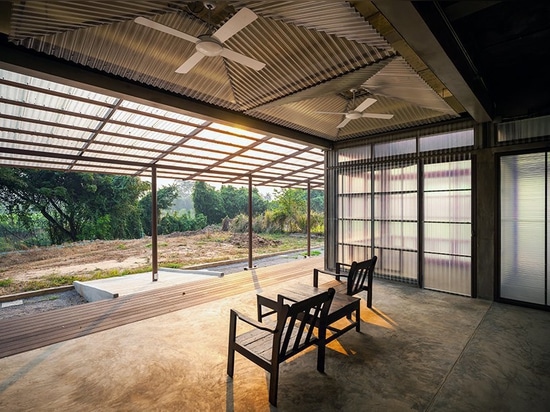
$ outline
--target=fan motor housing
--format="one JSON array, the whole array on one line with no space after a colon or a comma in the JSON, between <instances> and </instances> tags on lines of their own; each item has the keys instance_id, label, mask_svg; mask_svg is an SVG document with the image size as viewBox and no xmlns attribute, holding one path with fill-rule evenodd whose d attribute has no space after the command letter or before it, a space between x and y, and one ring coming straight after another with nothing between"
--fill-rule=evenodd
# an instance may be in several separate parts
<instances>
[{"instance_id":1,"label":"fan motor housing","mask_svg":"<svg viewBox=\"0 0 550 412\"><path fill-rule=\"evenodd\" d=\"M211 36L207 35L199 36L199 40L196 44L196 50L205 55L210 57L217 56L221 54L223 50L223 45Z\"/></svg>"}]
</instances>

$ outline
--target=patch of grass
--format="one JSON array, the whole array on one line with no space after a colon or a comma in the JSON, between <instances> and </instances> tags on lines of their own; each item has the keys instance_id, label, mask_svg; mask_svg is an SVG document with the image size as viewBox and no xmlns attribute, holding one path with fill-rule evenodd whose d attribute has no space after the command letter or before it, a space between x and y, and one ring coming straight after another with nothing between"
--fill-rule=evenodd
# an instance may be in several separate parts
<instances>
[{"instance_id":1,"label":"patch of grass","mask_svg":"<svg viewBox=\"0 0 550 412\"><path fill-rule=\"evenodd\" d=\"M317 256L321 255L321 252L318 250L311 250L310 255L313 256ZM302 254L301 252L301 256L307 257L305 256L307 256L307 252L303 252Z\"/></svg>"},{"instance_id":2,"label":"patch of grass","mask_svg":"<svg viewBox=\"0 0 550 412\"><path fill-rule=\"evenodd\" d=\"M0 287L8 287L12 285L13 284L13 280L10 278L6 278L4 279L0 279Z\"/></svg>"},{"instance_id":3,"label":"patch of grass","mask_svg":"<svg viewBox=\"0 0 550 412\"><path fill-rule=\"evenodd\" d=\"M121 243L122 244L117 245L117 249L119 250L123 250L127 249L127 246L125 244Z\"/></svg>"}]
</instances>

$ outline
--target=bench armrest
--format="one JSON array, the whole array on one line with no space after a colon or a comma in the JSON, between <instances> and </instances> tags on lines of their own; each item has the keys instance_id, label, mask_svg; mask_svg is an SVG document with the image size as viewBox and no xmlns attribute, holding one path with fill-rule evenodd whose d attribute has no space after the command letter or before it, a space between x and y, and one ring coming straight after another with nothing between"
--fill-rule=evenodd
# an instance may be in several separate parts
<instances>
[{"instance_id":1,"label":"bench armrest","mask_svg":"<svg viewBox=\"0 0 550 412\"><path fill-rule=\"evenodd\" d=\"M230 312L230 316L233 318L237 318L254 327L258 329L266 331L271 333L275 333L276 329L271 328L267 327L264 323L259 322L248 316L243 314L240 312L233 309L231 309Z\"/></svg>"},{"instance_id":2,"label":"bench armrest","mask_svg":"<svg viewBox=\"0 0 550 412\"><path fill-rule=\"evenodd\" d=\"M313 276L313 285L314 287L318 287L318 279L319 273L327 274L333 276L335 276L338 281L341 277L347 277L347 274L343 274L338 272L338 271L335 272L322 269L314 269Z\"/></svg>"}]
</instances>

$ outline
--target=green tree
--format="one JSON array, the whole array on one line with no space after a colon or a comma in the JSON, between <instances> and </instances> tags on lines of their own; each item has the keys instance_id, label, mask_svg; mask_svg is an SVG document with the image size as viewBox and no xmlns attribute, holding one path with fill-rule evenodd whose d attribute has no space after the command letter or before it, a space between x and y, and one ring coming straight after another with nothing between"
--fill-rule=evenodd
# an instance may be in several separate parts
<instances>
[{"instance_id":1,"label":"green tree","mask_svg":"<svg viewBox=\"0 0 550 412\"><path fill-rule=\"evenodd\" d=\"M273 208L271 218L275 223L281 227L283 231L294 233L295 232L301 232L306 229L303 224L305 216L307 212L307 205L306 192L302 189L284 189L275 191L275 200L273 203Z\"/></svg>"},{"instance_id":2,"label":"green tree","mask_svg":"<svg viewBox=\"0 0 550 412\"><path fill-rule=\"evenodd\" d=\"M192 195L195 212L206 216L208 224L221 223L222 219L226 216L225 208L224 210L222 199L218 191L213 186L201 181L197 181L194 186Z\"/></svg>"},{"instance_id":3,"label":"green tree","mask_svg":"<svg viewBox=\"0 0 550 412\"><path fill-rule=\"evenodd\" d=\"M108 238L131 237L141 232L139 217L136 207L138 198L147 186L136 177L105 175L86 173L66 173L53 171L9 168L0 168L0 200L7 211L17 216L20 222L31 229L33 222L33 212L39 212L46 220L50 239L52 243L81 240L87 237Z\"/></svg>"},{"instance_id":4,"label":"green tree","mask_svg":"<svg viewBox=\"0 0 550 412\"><path fill-rule=\"evenodd\" d=\"M233 218L240 214L248 215L249 206L248 205L249 198L248 193L248 188L245 187L241 188L236 188L230 185L224 186L223 185L220 190L220 194L225 212L228 217ZM253 215L258 215L264 213L267 208L267 201L262 197L257 188L252 188L252 207Z\"/></svg>"},{"instance_id":5,"label":"green tree","mask_svg":"<svg viewBox=\"0 0 550 412\"><path fill-rule=\"evenodd\" d=\"M165 186L157 190L157 211L158 223L160 223L162 217L161 215L161 211L170 209L179 194L178 184L173 184L171 185ZM141 221L144 233L151 237L152 231L152 195L150 191L139 200L139 208L141 216Z\"/></svg>"}]
</instances>

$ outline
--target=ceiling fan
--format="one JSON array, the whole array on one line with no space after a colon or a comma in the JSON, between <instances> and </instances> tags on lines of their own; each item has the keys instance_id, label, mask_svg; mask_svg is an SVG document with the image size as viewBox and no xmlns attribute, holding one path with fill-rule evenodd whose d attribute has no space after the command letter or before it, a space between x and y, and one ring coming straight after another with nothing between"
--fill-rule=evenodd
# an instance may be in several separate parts
<instances>
[{"instance_id":1,"label":"ceiling fan","mask_svg":"<svg viewBox=\"0 0 550 412\"><path fill-rule=\"evenodd\" d=\"M377 99L371 98L367 98L358 106L354 109L346 112L326 112L318 111L315 113L326 114L331 114L344 115L345 117L341 123L336 126L338 128L342 128L348 124L351 120L363 118L389 119L393 118L393 114L369 113L362 112L373 104L377 102ZM352 106L355 106L356 89L349 90L353 93Z\"/></svg>"},{"instance_id":2,"label":"ceiling fan","mask_svg":"<svg viewBox=\"0 0 550 412\"><path fill-rule=\"evenodd\" d=\"M256 70L261 70L266 64L229 49L224 46L224 42L258 18L254 12L247 8L242 8L221 27L212 34L206 34L195 37L186 33L182 32L143 17L137 17L134 21L138 24L154 29L185 40L190 42L195 43L196 52L175 71L178 73L187 73L205 57L221 56L228 59ZM211 11L214 7L213 3L205 3L206 7Z\"/></svg>"}]
</instances>

